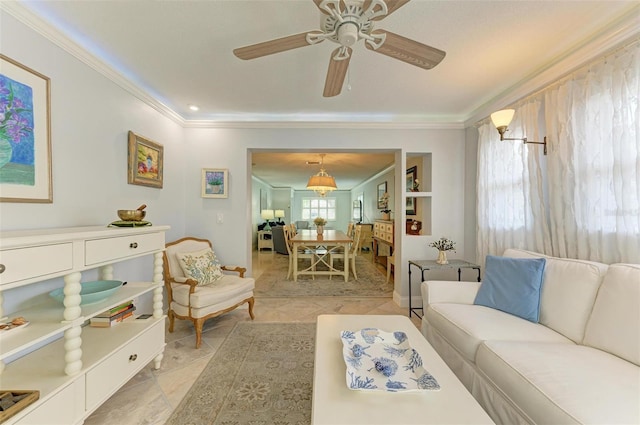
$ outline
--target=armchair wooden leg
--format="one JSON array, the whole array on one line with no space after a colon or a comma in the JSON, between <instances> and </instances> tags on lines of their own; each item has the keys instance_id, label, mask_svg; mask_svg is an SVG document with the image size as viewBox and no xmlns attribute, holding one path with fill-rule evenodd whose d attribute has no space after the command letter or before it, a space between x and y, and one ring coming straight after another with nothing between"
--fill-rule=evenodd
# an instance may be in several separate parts
<instances>
[{"instance_id":1,"label":"armchair wooden leg","mask_svg":"<svg viewBox=\"0 0 640 425\"><path fill-rule=\"evenodd\" d=\"M254 303L255 302L254 297L251 297L248 301L248 306L249 314L252 320L256 319L255 318L253 311Z\"/></svg>"},{"instance_id":2,"label":"armchair wooden leg","mask_svg":"<svg viewBox=\"0 0 640 425\"><path fill-rule=\"evenodd\" d=\"M196 319L194 320L194 324L196 335L196 349L200 348L202 341L202 333L203 325L205 321L204 319Z\"/></svg>"}]
</instances>

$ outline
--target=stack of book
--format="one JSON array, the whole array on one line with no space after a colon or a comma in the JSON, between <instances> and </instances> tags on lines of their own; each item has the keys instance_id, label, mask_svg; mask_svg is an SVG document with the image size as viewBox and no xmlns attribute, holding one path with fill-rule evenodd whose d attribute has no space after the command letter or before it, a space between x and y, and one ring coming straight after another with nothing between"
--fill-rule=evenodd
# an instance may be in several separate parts
<instances>
[{"instance_id":1,"label":"stack of book","mask_svg":"<svg viewBox=\"0 0 640 425\"><path fill-rule=\"evenodd\" d=\"M97 327L110 327L120 323L126 319L133 316L133 314L136 309L132 300L112 308L90 319L90 326Z\"/></svg>"}]
</instances>

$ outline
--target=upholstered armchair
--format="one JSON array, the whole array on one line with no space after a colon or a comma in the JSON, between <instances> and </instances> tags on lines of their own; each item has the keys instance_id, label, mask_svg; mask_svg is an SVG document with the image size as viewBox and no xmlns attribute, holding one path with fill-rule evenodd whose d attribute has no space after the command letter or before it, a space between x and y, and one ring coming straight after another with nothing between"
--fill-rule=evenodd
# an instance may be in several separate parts
<instances>
[{"instance_id":1,"label":"upholstered armchair","mask_svg":"<svg viewBox=\"0 0 640 425\"><path fill-rule=\"evenodd\" d=\"M163 264L165 284L168 300L169 332L173 332L174 319L190 320L194 324L196 336L196 349L201 346L203 323L208 319L219 316L234 309L247 302L250 318L254 319L253 307L255 302L253 293L255 282L253 278L244 277L245 268L234 266L225 266L219 265L209 240L190 237L186 237L166 244L166 249L163 254L164 260Z\"/></svg>"}]
</instances>

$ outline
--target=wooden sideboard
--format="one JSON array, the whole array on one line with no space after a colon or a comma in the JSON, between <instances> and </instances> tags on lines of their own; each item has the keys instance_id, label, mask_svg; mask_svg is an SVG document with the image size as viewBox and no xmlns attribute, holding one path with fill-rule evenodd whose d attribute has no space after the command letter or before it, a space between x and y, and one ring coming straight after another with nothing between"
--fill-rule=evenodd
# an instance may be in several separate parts
<instances>
[{"instance_id":1,"label":"wooden sideboard","mask_svg":"<svg viewBox=\"0 0 640 425\"><path fill-rule=\"evenodd\" d=\"M387 267L387 261L386 257L393 253L394 241L394 220L375 220L373 227L373 259L374 263L379 263Z\"/></svg>"},{"instance_id":2,"label":"wooden sideboard","mask_svg":"<svg viewBox=\"0 0 640 425\"><path fill-rule=\"evenodd\" d=\"M11 312L10 318L21 316L30 322L28 326L11 334L1 336L0 353L0 378L3 388L15 390L38 390L40 398L2 424L80 424L116 391L151 361L159 369L165 345L165 319L163 308L162 252L165 248L165 232L169 226L155 226L132 228L111 228L96 226L71 228L0 232L0 317L4 317L3 300L12 289L38 284L43 281L62 277L64 281L64 304L49 297L20 311ZM82 272L97 268L100 280L113 280L113 264L148 255L153 255L152 281L128 282L106 299L92 304L81 305ZM102 328L87 326L89 319L128 300L135 300L146 293L153 293L152 317L142 320L130 319L112 328Z\"/></svg>"}]
</instances>

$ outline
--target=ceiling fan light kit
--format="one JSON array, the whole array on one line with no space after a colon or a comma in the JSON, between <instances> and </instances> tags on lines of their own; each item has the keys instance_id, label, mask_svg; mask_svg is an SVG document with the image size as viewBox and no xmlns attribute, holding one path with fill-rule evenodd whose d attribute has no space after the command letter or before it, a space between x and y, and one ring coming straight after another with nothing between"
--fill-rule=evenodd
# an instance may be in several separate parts
<instances>
[{"instance_id":1,"label":"ceiling fan light kit","mask_svg":"<svg viewBox=\"0 0 640 425\"><path fill-rule=\"evenodd\" d=\"M365 48L425 69L430 69L439 64L447 53L443 51L385 30L374 30L374 21L380 20L394 12L410 0L313 0L322 14L321 31L311 31L293 35L235 49L234 53L238 58L247 60L282 52L305 46L317 44L325 40L329 40L341 46L332 52L324 87L323 96L330 97L338 95L341 91L348 68L353 46L360 40L364 40Z\"/></svg>"}]
</instances>

